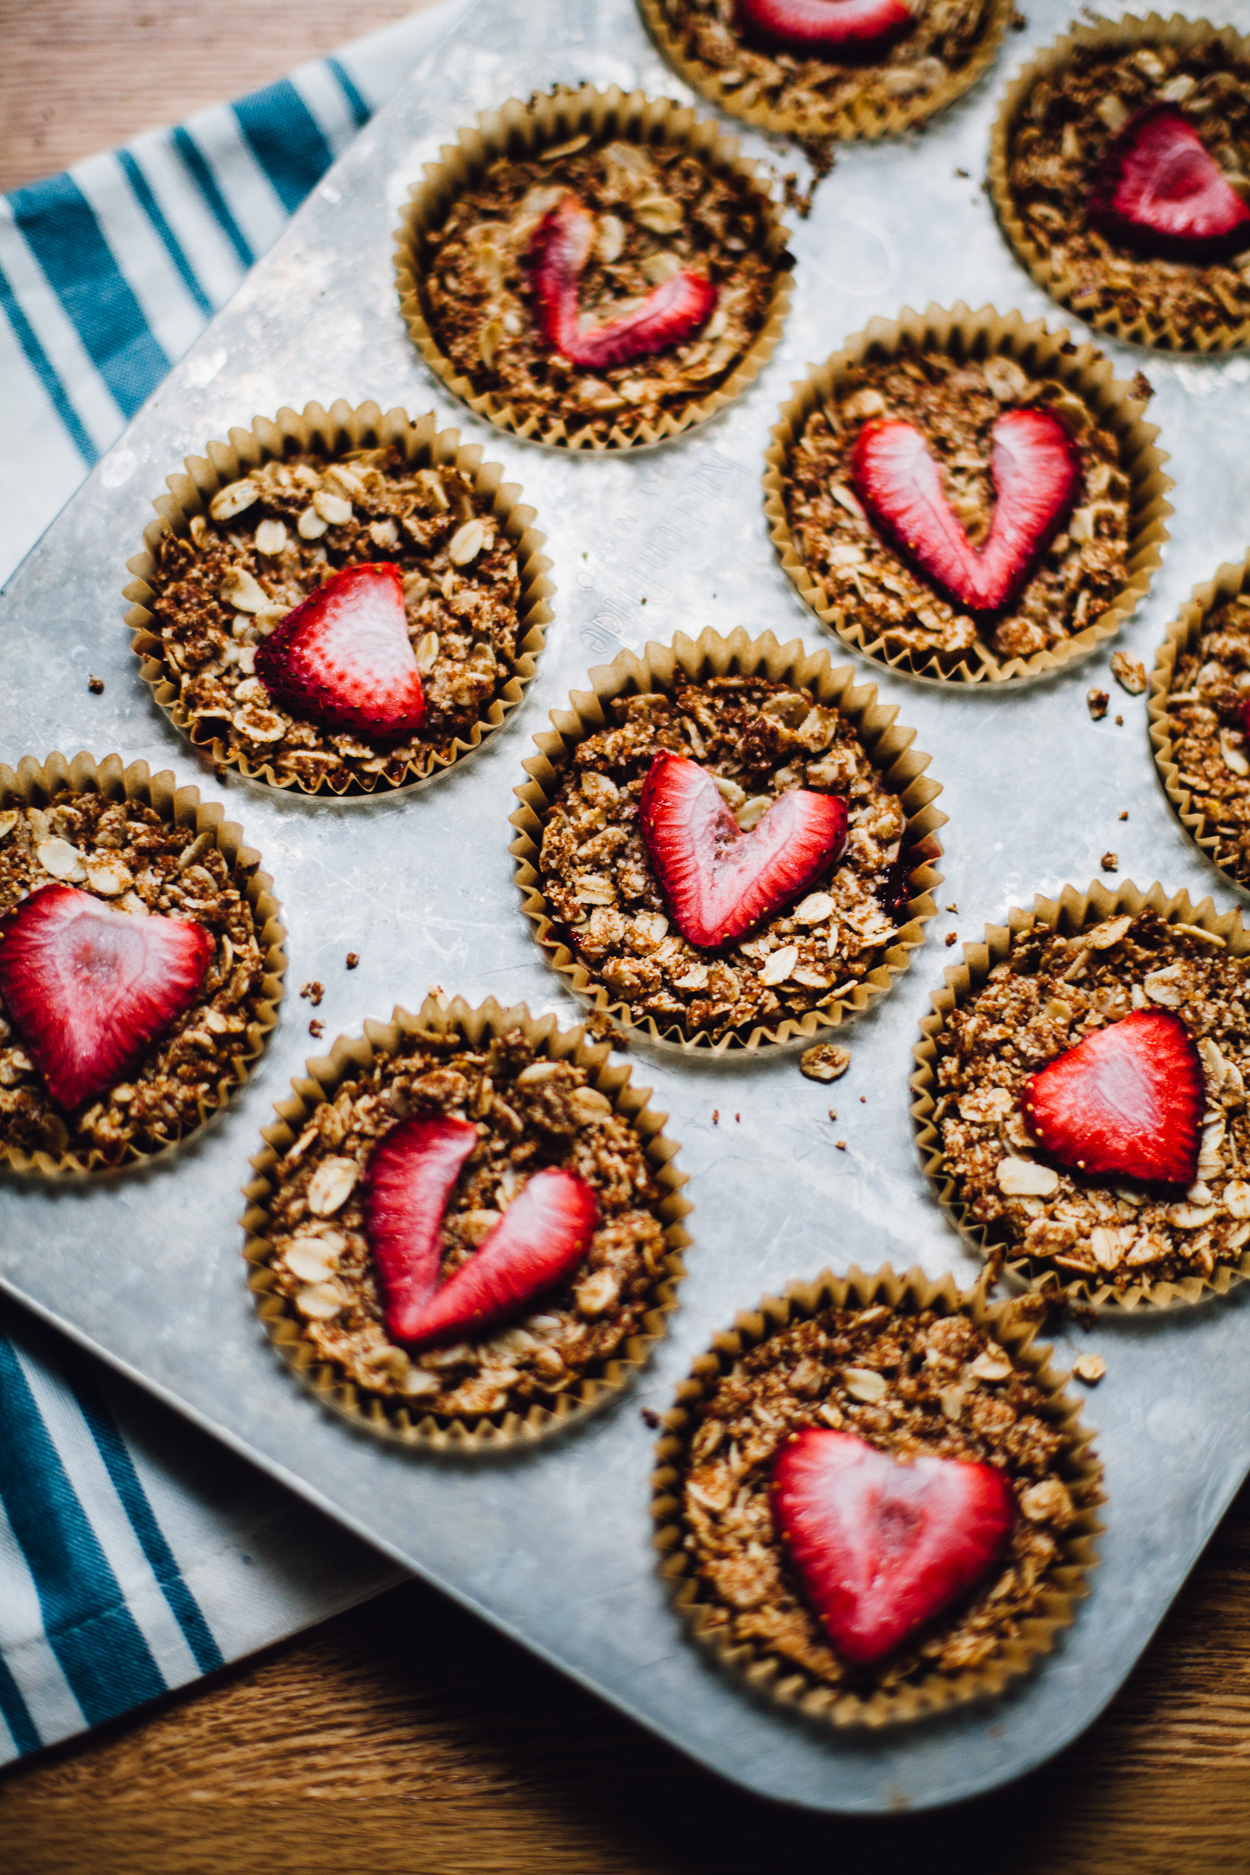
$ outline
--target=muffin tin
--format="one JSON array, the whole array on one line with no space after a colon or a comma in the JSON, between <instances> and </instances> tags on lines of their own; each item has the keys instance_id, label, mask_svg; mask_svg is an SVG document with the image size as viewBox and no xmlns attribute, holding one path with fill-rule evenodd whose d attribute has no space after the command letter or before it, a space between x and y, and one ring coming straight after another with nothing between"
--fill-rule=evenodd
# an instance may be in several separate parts
<instances>
[{"instance_id":1,"label":"muffin tin","mask_svg":"<svg viewBox=\"0 0 1250 1875\"><path fill-rule=\"evenodd\" d=\"M1069 22L1065 5L1040 0L985 81L927 130L922 144L846 148L793 235L796 292L778 351L751 389L703 431L625 460L574 459L535 449L452 409L405 334L392 279L391 238L408 186L478 112L561 80L684 96L647 37L633 0L485 0L361 138L103 462L11 582L2 612L9 750L115 748L197 784L265 855L290 933L290 990L266 1059L228 1112L167 1166L54 1196L0 1182L0 1286L347 1525L703 1763L758 1793L824 1811L869 1813L936 1805L991 1788L1043 1761L1081 1732L1123 1682L1250 1465L1249 1289L1167 1318L1048 1327L1059 1368L1085 1350L1105 1357L1108 1375L1085 1406L1105 1474L1105 1534L1090 1597L1041 1669L998 1701L895 1732L834 1738L757 1704L700 1658L668 1606L646 1519L656 1434L638 1414L666 1411L694 1359L740 1308L824 1269L919 1266L967 1286L979 1271L928 1192L908 1113L910 1052L955 934L971 941L1012 906L1098 875L1102 854L1116 855L1116 875L1236 901L1173 815L1150 761L1145 699L1121 692L1098 654L1021 693L945 693L863 665L945 782L941 906L906 977L840 1032L853 1065L832 1087L801 1078L795 1053L694 1064L633 1052L631 1070L680 1142L692 1241L678 1309L646 1368L605 1412L537 1451L470 1465L363 1438L294 1385L266 1341L244 1285L239 1192L261 1128L318 1043L396 1001L415 1009L431 988L576 1019L575 1005L528 932L507 853L510 814L533 738L596 664L709 626L833 646L788 582L769 539L760 486L769 434L795 379L873 317L962 300L1061 321L1005 247L980 184L996 107L1014 69ZM553 559L554 617L531 693L474 759L413 794L338 802L283 799L194 762L138 679L116 591L168 466L261 409L302 405L325 389L328 359L344 395L455 422L524 488ZM1175 484L1166 564L1116 643L1147 666L1189 587L1246 549L1243 440L1250 417L1250 358L1173 360L1108 344L1117 377L1144 371ZM802 171L802 156L745 137L746 153ZM1100 722L1085 706L1091 685L1112 694ZM298 991L316 980L325 990L316 1010Z\"/></svg>"}]
</instances>

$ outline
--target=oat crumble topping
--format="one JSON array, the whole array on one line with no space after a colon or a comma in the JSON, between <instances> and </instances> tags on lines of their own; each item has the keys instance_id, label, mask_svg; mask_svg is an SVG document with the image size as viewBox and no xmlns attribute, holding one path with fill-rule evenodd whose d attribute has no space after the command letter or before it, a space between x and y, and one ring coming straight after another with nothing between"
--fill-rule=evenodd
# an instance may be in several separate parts
<instances>
[{"instance_id":1,"label":"oat crumble topping","mask_svg":"<svg viewBox=\"0 0 1250 1875\"><path fill-rule=\"evenodd\" d=\"M861 100L887 112L923 99L943 88L977 53L994 24L989 0L918 0L916 25L889 48L857 60L804 56L801 51L769 50L746 39L735 27L736 0L660 0L661 10L685 57L703 67L719 88L731 92L726 108L735 111L764 106L816 131Z\"/></svg>"},{"instance_id":2,"label":"oat crumble topping","mask_svg":"<svg viewBox=\"0 0 1250 1875\"><path fill-rule=\"evenodd\" d=\"M657 1210L662 1199L637 1132L590 1083L586 1068L544 1057L524 1035L513 1031L472 1049L462 1036L418 1029L317 1108L306 1128L269 1177L276 1185L267 1233L277 1292L289 1299L318 1355L361 1388L401 1406L453 1417L490 1415L553 1403L621 1354L656 1304L667 1248ZM375 1144L401 1120L419 1113L452 1115L476 1123L479 1139L451 1195L443 1227L443 1279L469 1259L534 1173L548 1166L568 1168L591 1185L601 1217L585 1261L516 1320L483 1339L411 1353L388 1338L364 1222L364 1177Z\"/></svg>"},{"instance_id":3,"label":"oat crumble topping","mask_svg":"<svg viewBox=\"0 0 1250 1875\"><path fill-rule=\"evenodd\" d=\"M315 454L266 463L213 497L208 516L193 516L189 536L165 534L155 551L151 632L161 637L165 675L179 690L178 706L191 720L191 740L199 745L224 744L255 767L270 766L278 781L342 791L400 785L467 736L511 678L517 652L519 581L516 549L469 478L450 464L414 468L395 444L327 458ZM427 702L424 722L401 742L374 742L295 716L272 698L254 672L255 648L290 610L346 565L389 561L401 569L409 631Z\"/></svg>"},{"instance_id":4,"label":"oat crumble topping","mask_svg":"<svg viewBox=\"0 0 1250 1875\"><path fill-rule=\"evenodd\" d=\"M1034 379L1006 354L965 362L939 352L911 353L860 365L830 404L813 410L782 471L786 517L804 564L830 595L838 630L859 622L867 639L882 638L884 653L956 658L981 641L1000 658L1026 658L1062 642L1094 622L1117 598L1126 581L1130 483L1120 467L1120 442L1077 393L1055 379ZM993 519L995 499L990 473L993 424L1005 409L1045 408L1065 424L1081 450L1082 482L1069 523L1053 541L1012 610L982 618L960 611L879 538L855 495L850 466L855 441L866 422L885 418L911 422L923 433L940 468L943 492L974 546L982 545Z\"/></svg>"},{"instance_id":5,"label":"oat crumble topping","mask_svg":"<svg viewBox=\"0 0 1250 1875\"><path fill-rule=\"evenodd\" d=\"M0 1000L0 1146L54 1156L97 1154L107 1166L121 1164L127 1155L155 1154L201 1123L200 1109L220 1105L219 1088L250 1052L247 1032L263 999L264 958L252 910L244 894L255 867L231 869L209 833L171 824L142 802L61 790L46 808L16 807L0 812L0 914L11 910L32 892L57 880L136 916L164 914L201 924L216 940L199 998L149 1047L130 1076L83 1109L68 1114L50 1098Z\"/></svg>"},{"instance_id":6,"label":"oat crumble topping","mask_svg":"<svg viewBox=\"0 0 1250 1875\"><path fill-rule=\"evenodd\" d=\"M1167 702L1168 724L1181 783L1192 791L1192 807L1204 817L1204 833L1217 836L1212 860L1244 883L1250 883L1250 752L1245 725L1245 709L1250 700L1250 596L1242 596L1218 606L1207 616L1196 645L1177 658Z\"/></svg>"},{"instance_id":7,"label":"oat crumble topping","mask_svg":"<svg viewBox=\"0 0 1250 1875\"><path fill-rule=\"evenodd\" d=\"M1064 299L1086 319L1114 313L1130 327L1144 315L1153 322L1169 321L1184 340L1250 320L1250 249L1226 262L1202 264L1144 256L1118 244L1088 221L1092 172L1120 132L1139 111L1157 102L1178 106L1230 182L1243 187L1250 173L1250 68L1213 37L1204 45L1183 51L1159 42L1128 51L1077 47L1068 66L1039 78L1011 138L1007 170L1015 209L1030 236L1065 283Z\"/></svg>"},{"instance_id":8,"label":"oat crumble topping","mask_svg":"<svg viewBox=\"0 0 1250 1875\"><path fill-rule=\"evenodd\" d=\"M440 348L477 391L511 407L520 426L535 419L543 432L561 420L567 433L607 441L615 425L676 414L721 387L765 326L777 275L790 258L771 259L762 251L773 222L767 200L745 177L711 168L683 146L600 139L586 134L539 156L498 158L453 204L441 229L430 235L420 292L426 321ZM596 245L582 276L579 302L584 323L594 325L619 317L683 267L708 274L719 291L711 317L689 341L627 364L591 373L551 350L536 321L527 260L529 245L545 215L570 189L597 221Z\"/></svg>"},{"instance_id":9,"label":"oat crumble topping","mask_svg":"<svg viewBox=\"0 0 1250 1875\"><path fill-rule=\"evenodd\" d=\"M688 1037L703 1029L718 1037L756 1022L772 1024L836 1002L881 963L884 951L895 939L917 857L905 850L906 812L876 772L850 721L806 691L766 678L729 676L678 682L672 695L654 692L617 698L605 706L610 727L577 742L546 814L539 863L541 886L559 933L591 975L639 1023L652 1016L662 1029L676 1027ZM780 794L793 787L845 796L849 834L841 857L802 897L750 936L714 952L696 949L672 927L638 827L638 802L653 756L662 748L688 755L712 773L740 828L752 829Z\"/></svg>"},{"instance_id":10,"label":"oat crumble topping","mask_svg":"<svg viewBox=\"0 0 1250 1875\"><path fill-rule=\"evenodd\" d=\"M1079 1278L1120 1291L1139 1282L1210 1276L1218 1265L1238 1263L1250 1238L1250 1120L1243 1076L1250 1072L1250 960L1232 956L1222 939L1147 912L1104 919L1069 939L1042 926L1020 937L977 994L953 1010L937 1042L936 1078L939 1097L933 1120L941 1138L941 1172L955 1180L954 1202L968 1206L969 1222L990 1228L992 1264L1022 1255L1067 1283ZM1203 1066L1207 1094L1197 1180L1188 1190L1125 1179L1112 1181L1050 1165L1022 1121L1021 1100L1025 1079L1093 1033L1140 1007L1174 1011L1195 1038Z\"/></svg>"},{"instance_id":11,"label":"oat crumble topping","mask_svg":"<svg viewBox=\"0 0 1250 1875\"><path fill-rule=\"evenodd\" d=\"M684 1543L700 1586L699 1601L726 1639L776 1657L785 1672L799 1667L822 1683L866 1695L980 1667L1038 1610L1076 1511L1064 1474L1064 1442L1047 1396L1023 1365L964 1315L904 1314L881 1304L862 1309L830 1309L778 1332L742 1356L696 1409L697 1426L683 1460ZM864 1669L842 1663L808 1601L774 1525L769 1495L774 1456L791 1435L809 1426L845 1431L904 1461L921 1454L992 1465L1007 1474L1016 1496L1017 1514L1003 1563L964 1600L885 1661Z\"/></svg>"}]
</instances>

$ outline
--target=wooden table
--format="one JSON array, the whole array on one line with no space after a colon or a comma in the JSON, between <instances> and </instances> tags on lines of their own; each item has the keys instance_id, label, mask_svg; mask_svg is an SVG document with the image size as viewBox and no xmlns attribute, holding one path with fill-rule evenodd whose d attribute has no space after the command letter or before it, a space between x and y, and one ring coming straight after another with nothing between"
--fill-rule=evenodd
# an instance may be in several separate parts
<instances>
[{"instance_id":1,"label":"wooden table","mask_svg":"<svg viewBox=\"0 0 1250 1875\"><path fill-rule=\"evenodd\" d=\"M940 1814L865 1823L815 1819L745 1797L685 1761L431 1591L412 1583L147 1710L10 1772L0 1784L0 1868L4 1875L280 1875L773 1875L888 1875L942 1868L997 1875L1193 1875L1250 1869L1250 1487L1242 1493L1128 1685L1087 1736L1041 1771L1004 1792ZM411 9L402 0L185 0L0 0L0 187L10 188L279 73Z\"/></svg>"}]
</instances>

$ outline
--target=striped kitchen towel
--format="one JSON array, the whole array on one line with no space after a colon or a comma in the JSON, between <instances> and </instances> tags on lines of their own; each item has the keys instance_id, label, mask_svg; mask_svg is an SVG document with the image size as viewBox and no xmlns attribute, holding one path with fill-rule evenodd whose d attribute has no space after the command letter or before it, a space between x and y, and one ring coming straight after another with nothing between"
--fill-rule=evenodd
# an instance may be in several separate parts
<instances>
[{"instance_id":1,"label":"striped kitchen towel","mask_svg":"<svg viewBox=\"0 0 1250 1875\"><path fill-rule=\"evenodd\" d=\"M76 1734L377 1592L399 1577L393 1565L11 1306L0 1304L0 1763ZM11 194L0 206L0 364L7 446L0 464L0 580L6 578L142 402L230 294L338 153L463 9L465 0L447 0L263 90Z\"/></svg>"}]
</instances>

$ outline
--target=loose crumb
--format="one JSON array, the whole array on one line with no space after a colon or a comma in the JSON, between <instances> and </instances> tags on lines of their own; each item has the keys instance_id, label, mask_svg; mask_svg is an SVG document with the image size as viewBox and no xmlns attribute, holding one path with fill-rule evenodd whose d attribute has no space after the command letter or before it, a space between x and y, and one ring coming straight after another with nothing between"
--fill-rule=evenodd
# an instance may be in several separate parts
<instances>
[{"instance_id":1,"label":"loose crumb","mask_svg":"<svg viewBox=\"0 0 1250 1875\"><path fill-rule=\"evenodd\" d=\"M649 1407L643 1407L640 1411L643 1422L651 1429L658 1429L661 1423L660 1416L655 1410Z\"/></svg>"},{"instance_id":2,"label":"loose crumb","mask_svg":"<svg viewBox=\"0 0 1250 1875\"><path fill-rule=\"evenodd\" d=\"M319 1039L324 1035L325 1029L325 1024L321 1020L314 1018L309 1022L309 1033L315 1039Z\"/></svg>"},{"instance_id":3,"label":"loose crumb","mask_svg":"<svg viewBox=\"0 0 1250 1875\"><path fill-rule=\"evenodd\" d=\"M840 1139L835 1142L836 1148L841 1151L845 1151L847 1148L846 1140Z\"/></svg>"},{"instance_id":4,"label":"loose crumb","mask_svg":"<svg viewBox=\"0 0 1250 1875\"><path fill-rule=\"evenodd\" d=\"M947 933L944 941L947 948L952 947L957 941L958 933L954 931Z\"/></svg>"},{"instance_id":5,"label":"loose crumb","mask_svg":"<svg viewBox=\"0 0 1250 1875\"><path fill-rule=\"evenodd\" d=\"M1147 402L1154 394L1153 387L1143 372L1139 370L1132 381L1134 390L1138 398Z\"/></svg>"},{"instance_id":6,"label":"loose crumb","mask_svg":"<svg viewBox=\"0 0 1250 1875\"><path fill-rule=\"evenodd\" d=\"M358 967L360 960L359 954L353 951L348 953L346 959L346 968L349 970L354 970Z\"/></svg>"},{"instance_id":7,"label":"loose crumb","mask_svg":"<svg viewBox=\"0 0 1250 1875\"><path fill-rule=\"evenodd\" d=\"M712 1119L713 1125L719 1125L719 1110L717 1109L713 1110Z\"/></svg>"},{"instance_id":8,"label":"loose crumb","mask_svg":"<svg viewBox=\"0 0 1250 1875\"><path fill-rule=\"evenodd\" d=\"M1144 663L1131 658L1121 650L1112 655L1110 662L1112 674L1121 687L1132 696L1144 693L1147 687L1148 680Z\"/></svg>"},{"instance_id":9,"label":"loose crumb","mask_svg":"<svg viewBox=\"0 0 1250 1875\"><path fill-rule=\"evenodd\" d=\"M1103 854L1100 863L1103 871L1114 874L1118 869L1118 855L1114 852L1108 851Z\"/></svg>"},{"instance_id":10,"label":"loose crumb","mask_svg":"<svg viewBox=\"0 0 1250 1875\"><path fill-rule=\"evenodd\" d=\"M1087 694L1086 700L1091 718L1095 721L1101 720L1107 714L1110 698L1106 691L1096 688L1091 688Z\"/></svg>"},{"instance_id":11,"label":"loose crumb","mask_svg":"<svg viewBox=\"0 0 1250 1875\"><path fill-rule=\"evenodd\" d=\"M944 908L950 914L957 914L958 910L957 904L953 901Z\"/></svg>"},{"instance_id":12,"label":"loose crumb","mask_svg":"<svg viewBox=\"0 0 1250 1875\"><path fill-rule=\"evenodd\" d=\"M1099 1383L1106 1373L1105 1361L1099 1355L1086 1353L1078 1357L1074 1364L1073 1371L1077 1378L1091 1386Z\"/></svg>"},{"instance_id":13,"label":"loose crumb","mask_svg":"<svg viewBox=\"0 0 1250 1875\"><path fill-rule=\"evenodd\" d=\"M831 1107L828 1111L828 1116L830 1120L836 1122L837 1118L837 1110Z\"/></svg>"},{"instance_id":14,"label":"loose crumb","mask_svg":"<svg viewBox=\"0 0 1250 1875\"><path fill-rule=\"evenodd\" d=\"M1128 810L1122 810L1119 816L1120 821L1125 822L1129 820L1129 814Z\"/></svg>"},{"instance_id":15,"label":"loose crumb","mask_svg":"<svg viewBox=\"0 0 1250 1875\"><path fill-rule=\"evenodd\" d=\"M304 983L299 992L300 997L309 1000L314 1007L320 1006L324 993L324 986L319 980L311 980Z\"/></svg>"},{"instance_id":16,"label":"loose crumb","mask_svg":"<svg viewBox=\"0 0 1250 1875\"><path fill-rule=\"evenodd\" d=\"M1124 718L1121 714L1117 714L1114 719L1116 726L1123 726L1124 722Z\"/></svg>"},{"instance_id":17,"label":"loose crumb","mask_svg":"<svg viewBox=\"0 0 1250 1875\"><path fill-rule=\"evenodd\" d=\"M99 695L104 693L105 689L105 683L103 679L91 674L88 679L88 689L91 694Z\"/></svg>"},{"instance_id":18,"label":"loose crumb","mask_svg":"<svg viewBox=\"0 0 1250 1875\"><path fill-rule=\"evenodd\" d=\"M851 1063L850 1050L837 1044L826 1043L817 1045L805 1051L800 1058L800 1070L806 1077L821 1082L832 1082L846 1073Z\"/></svg>"}]
</instances>

